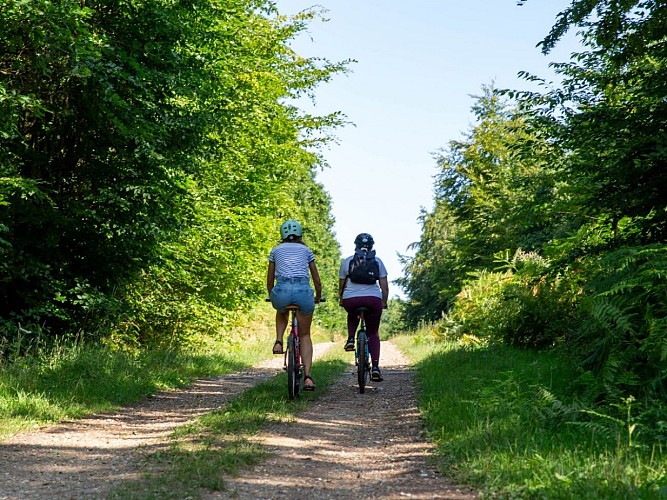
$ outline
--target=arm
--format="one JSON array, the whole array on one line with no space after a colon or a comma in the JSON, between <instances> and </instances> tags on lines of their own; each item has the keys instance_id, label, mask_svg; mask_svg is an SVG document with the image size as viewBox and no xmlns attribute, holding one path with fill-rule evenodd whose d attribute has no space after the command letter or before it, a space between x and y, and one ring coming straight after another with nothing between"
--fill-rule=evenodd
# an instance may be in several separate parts
<instances>
[{"instance_id":1,"label":"arm","mask_svg":"<svg viewBox=\"0 0 667 500\"><path fill-rule=\"evenodd\" d=\"M312 278L315 289L315 301L316 303L321 300L322 288L320 276L318 270L316 266L315 261L311 261L309 264L309 268Z\"/></svg>"},{"instance_id":2,"label":"arm","mask_svg":"<svg viewBox=\"0 0 667 500\"><path fill-rule=\"evenodd\" d=\"M342 305L342 297L345 287L347 280L347 278L346 278L339 279L338 295L339 299L339 304Z\"/></svg>"},{"instance_id":3,"label":"arm","mask_svg":"<svg viewBox=\"0 0 667 500\"><path fill-rule=\"evenodd\" d=\"M270 261L268 266L267 275L267 283L266 283L268 295L270 296L270 295L275 283L275 263Z\"/></svg>"},{"instance_id":4,"label":"arm","mask_svg":"<svg viewBox=\"0 0 667 500\"><path fill-rule=\"evenodd\" d=\"M379 283L382 294L382 300L383 308L387 309L388 305L388 298L389 292L387 276L379 279Z\"/></svg>"}]
</instances>

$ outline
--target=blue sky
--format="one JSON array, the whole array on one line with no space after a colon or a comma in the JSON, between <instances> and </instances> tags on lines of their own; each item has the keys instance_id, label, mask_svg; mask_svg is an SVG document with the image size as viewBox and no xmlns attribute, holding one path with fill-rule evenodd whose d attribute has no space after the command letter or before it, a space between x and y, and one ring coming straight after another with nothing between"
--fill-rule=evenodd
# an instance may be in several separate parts
<instances>
[{"instance_id":1,"label":"blue sky","mask_svg":"<svg viewBox=\"0 0 667 500\"><path fill-rule=\"evenodd\" d=\"M421 229L418 218L422 209L431 210L433 203L433 178L437 170L433 154L446 147L449 141L461 138L474 122L470 109L482 86L493 83L500 88L526 89L531 87L516 75L521 70L552 79L549 61L565 62L576 47L575 36L569 36L547 57L535 46L548 32L558 14L570 1L532 0L518 7L515 0L323 0L319 3L301 0L278 0L276 4L281 14L293 14L316 5L325 8L328 22L311 22L308 32L294 41L293 48L304 57L318 56L334 61L354 59L349 75L340 75L317 89L315 108L303 102L304 109L321 114L340 110L354 123L336 131L338 141L323 152L330 166L317 177L332 197L336 234L344 256L351 253L355 236L360 232L371 232L376 242L375 248L387 267L390 280L403 275L398 255L413 255L408 245L419 240ZM391 296L404 296L397 286L391 286Z\"/></svg>"}]
</instances>

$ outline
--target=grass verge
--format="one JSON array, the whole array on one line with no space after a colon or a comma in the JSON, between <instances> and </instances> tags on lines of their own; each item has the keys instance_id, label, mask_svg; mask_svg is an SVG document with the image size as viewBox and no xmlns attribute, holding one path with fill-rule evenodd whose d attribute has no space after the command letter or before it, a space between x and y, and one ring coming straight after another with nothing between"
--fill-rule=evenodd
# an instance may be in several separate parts
<instances>
[{"instance_id":1,"label":"grass verge","mask_svg":"<svg viewBox=\"0 0 667 500\"><path fill-rule=\"evenodd\" d=\"M288 400L286 375L282 374L270 381L262 383L246 391L220 409L200 417L192 424L177 429L172 436L172 442L167 450L147 456L148 472L141 480L129 482L113 491L112 498L134 499L199 498L206 490L220 491L225 489L224 475L235 475L240 470L265 458L267 453L251 439L264 425L291 422L299 412L325 392L327 387L334 383L348 366L348 362L343 359L344 354L337 350L315 363L313 371L316 376L318 389L313 392L304 392L295 400Z\"/></svg>"},{"instance_id":2,"label":"grass verge","mask_svg":"<svg viewBox=\"0 0 667 500\"><path fill-rule=\"evenodd\" d=\"M64 347L42 356L27 358L4 367L0 371L0 438L24 429L109 410L130 403L138 401L160 390L183 387L197 378L236 371L252 362L254 351L230 350L228 345L210 343L205 349L193 350L155 350L133 353L111 350L99 345Z\"/></svg>"},{"instance_id":3,"label":"grass verge","mask_svg":"<svg viewBox=\"0 0 667 500\"><path fill-rule=\"evenodd\" d=\"M255 319L218 340L206 339L194 348L184 349L156 349L133 352L112 349L99 344L58 345L14 360L0 363L0 440L21 431L109 410L138 401L158 391L185 387L196 379L230 373L249 366L269 356L274 334L274 313L270 306L262 304L254 315ZM315 341L330 340L331 334L316 328L313 335Z\"/></svg>"},{"instance_id":4,"label":"grass verge","mask_svg":"<svg viewBox=\"0 0 667 500\"><path fill-rule=\"evenodd\" d=\"M431 438L438 446L438 460L442 471L459 481L480 488L486 495L499 498L602 499L667 498L667 457L661 445L641 444L637 437L639 430L634 424L631 402L619 402L622 418L617 415L605 415L586 407L573 396L580 392L575 370L570 361L554 352L537 352L500 347L474 347L442 342L430 342L419 336L392 338L414 362L419 372L420 408Z\"/></svg>"}]
</instances>

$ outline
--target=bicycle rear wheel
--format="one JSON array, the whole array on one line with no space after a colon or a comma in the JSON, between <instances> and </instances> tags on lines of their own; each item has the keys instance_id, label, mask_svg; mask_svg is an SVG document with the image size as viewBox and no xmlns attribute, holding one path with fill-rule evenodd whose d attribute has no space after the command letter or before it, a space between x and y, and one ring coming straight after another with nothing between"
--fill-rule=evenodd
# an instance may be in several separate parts
<instances>
[{"instance_id":1,"label":"bicycle rear wheel","mask_svg":"<svg viewBox=\"0 0 667 500\"><path fill-rule=\"evenodd\" d=\"M359 390L362 395L365 391L365 387L367 378L367 355L368 351L367 342L367 336L365 330L359 330L357 337L357 370Z\"/></svg>"},{"instance_id":2,"label":"bicycle rear wheel","mask_svg":"<svg viewBox=\"0 0 667 500\"><path fill-rule=\"evenodd\" d=\"M301 384L301 371L299 363L297 348L296 347L294 338L291 334L288 339L287 367L288 389L288 394L290 399L293 399L297 397L299 393Z\"/></svg>"}]
</instances>

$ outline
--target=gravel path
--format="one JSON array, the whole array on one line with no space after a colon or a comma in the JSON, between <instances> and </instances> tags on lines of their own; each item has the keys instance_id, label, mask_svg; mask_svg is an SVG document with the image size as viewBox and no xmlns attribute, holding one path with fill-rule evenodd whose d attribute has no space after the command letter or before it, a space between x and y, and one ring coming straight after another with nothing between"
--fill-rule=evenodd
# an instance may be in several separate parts
<instances>
[{"instance_id":1,"label":"gravel path","mask_svg":"<svg viewBox=\"0 0 667 500\"><path fill-rule=\"evenodd\" d=\"M280 499L316 498L321 499L405 499L477 499L477 494L468 488L458 486L435 472L429 461L434 446L423 439L423 429L417 408L415 372L409 369L407 360L391 342L383 342L381 354L384 382L370 382L364 394L359 394L354 367L326 394L300 415L294 424L267 427L256 439L272 453L268 460L236 477L226 478L227 490L210 494L205 498Z\"/></svg>"},{"instance_id":2,"label":"gravel path","mask_svg":"<svg viewBox=\"0 0 667 500\"><path fill-rule=\"evenodd\" d=\"M359 394L352 371L300 416L296 423L267 429L257 437L272 453L269 459L236 478L228 478L228 488L207 498L288 499L313 494L318 498L477 498L471 491L453 485L433 471L427 460L432 448L422 437L422 428L417 411L413 372L407 369L407 363L393 344L382 342L385 382L369 385L364 395ZM18 435L0 443L0 499L66 499L105 498L110 490L124 481L141 479L141 460L146 453L163 447L172 431L200 415L219 408L239 393L275 375L282 365L282 357L276 356L246 372L199 381L187 390L159 393L143 402L113 413L98 415ZM317 344L315 354L317 358L333 344ZM287 434L295 425L302 437L296 441Z\"/></svg>"}]
</instances>

